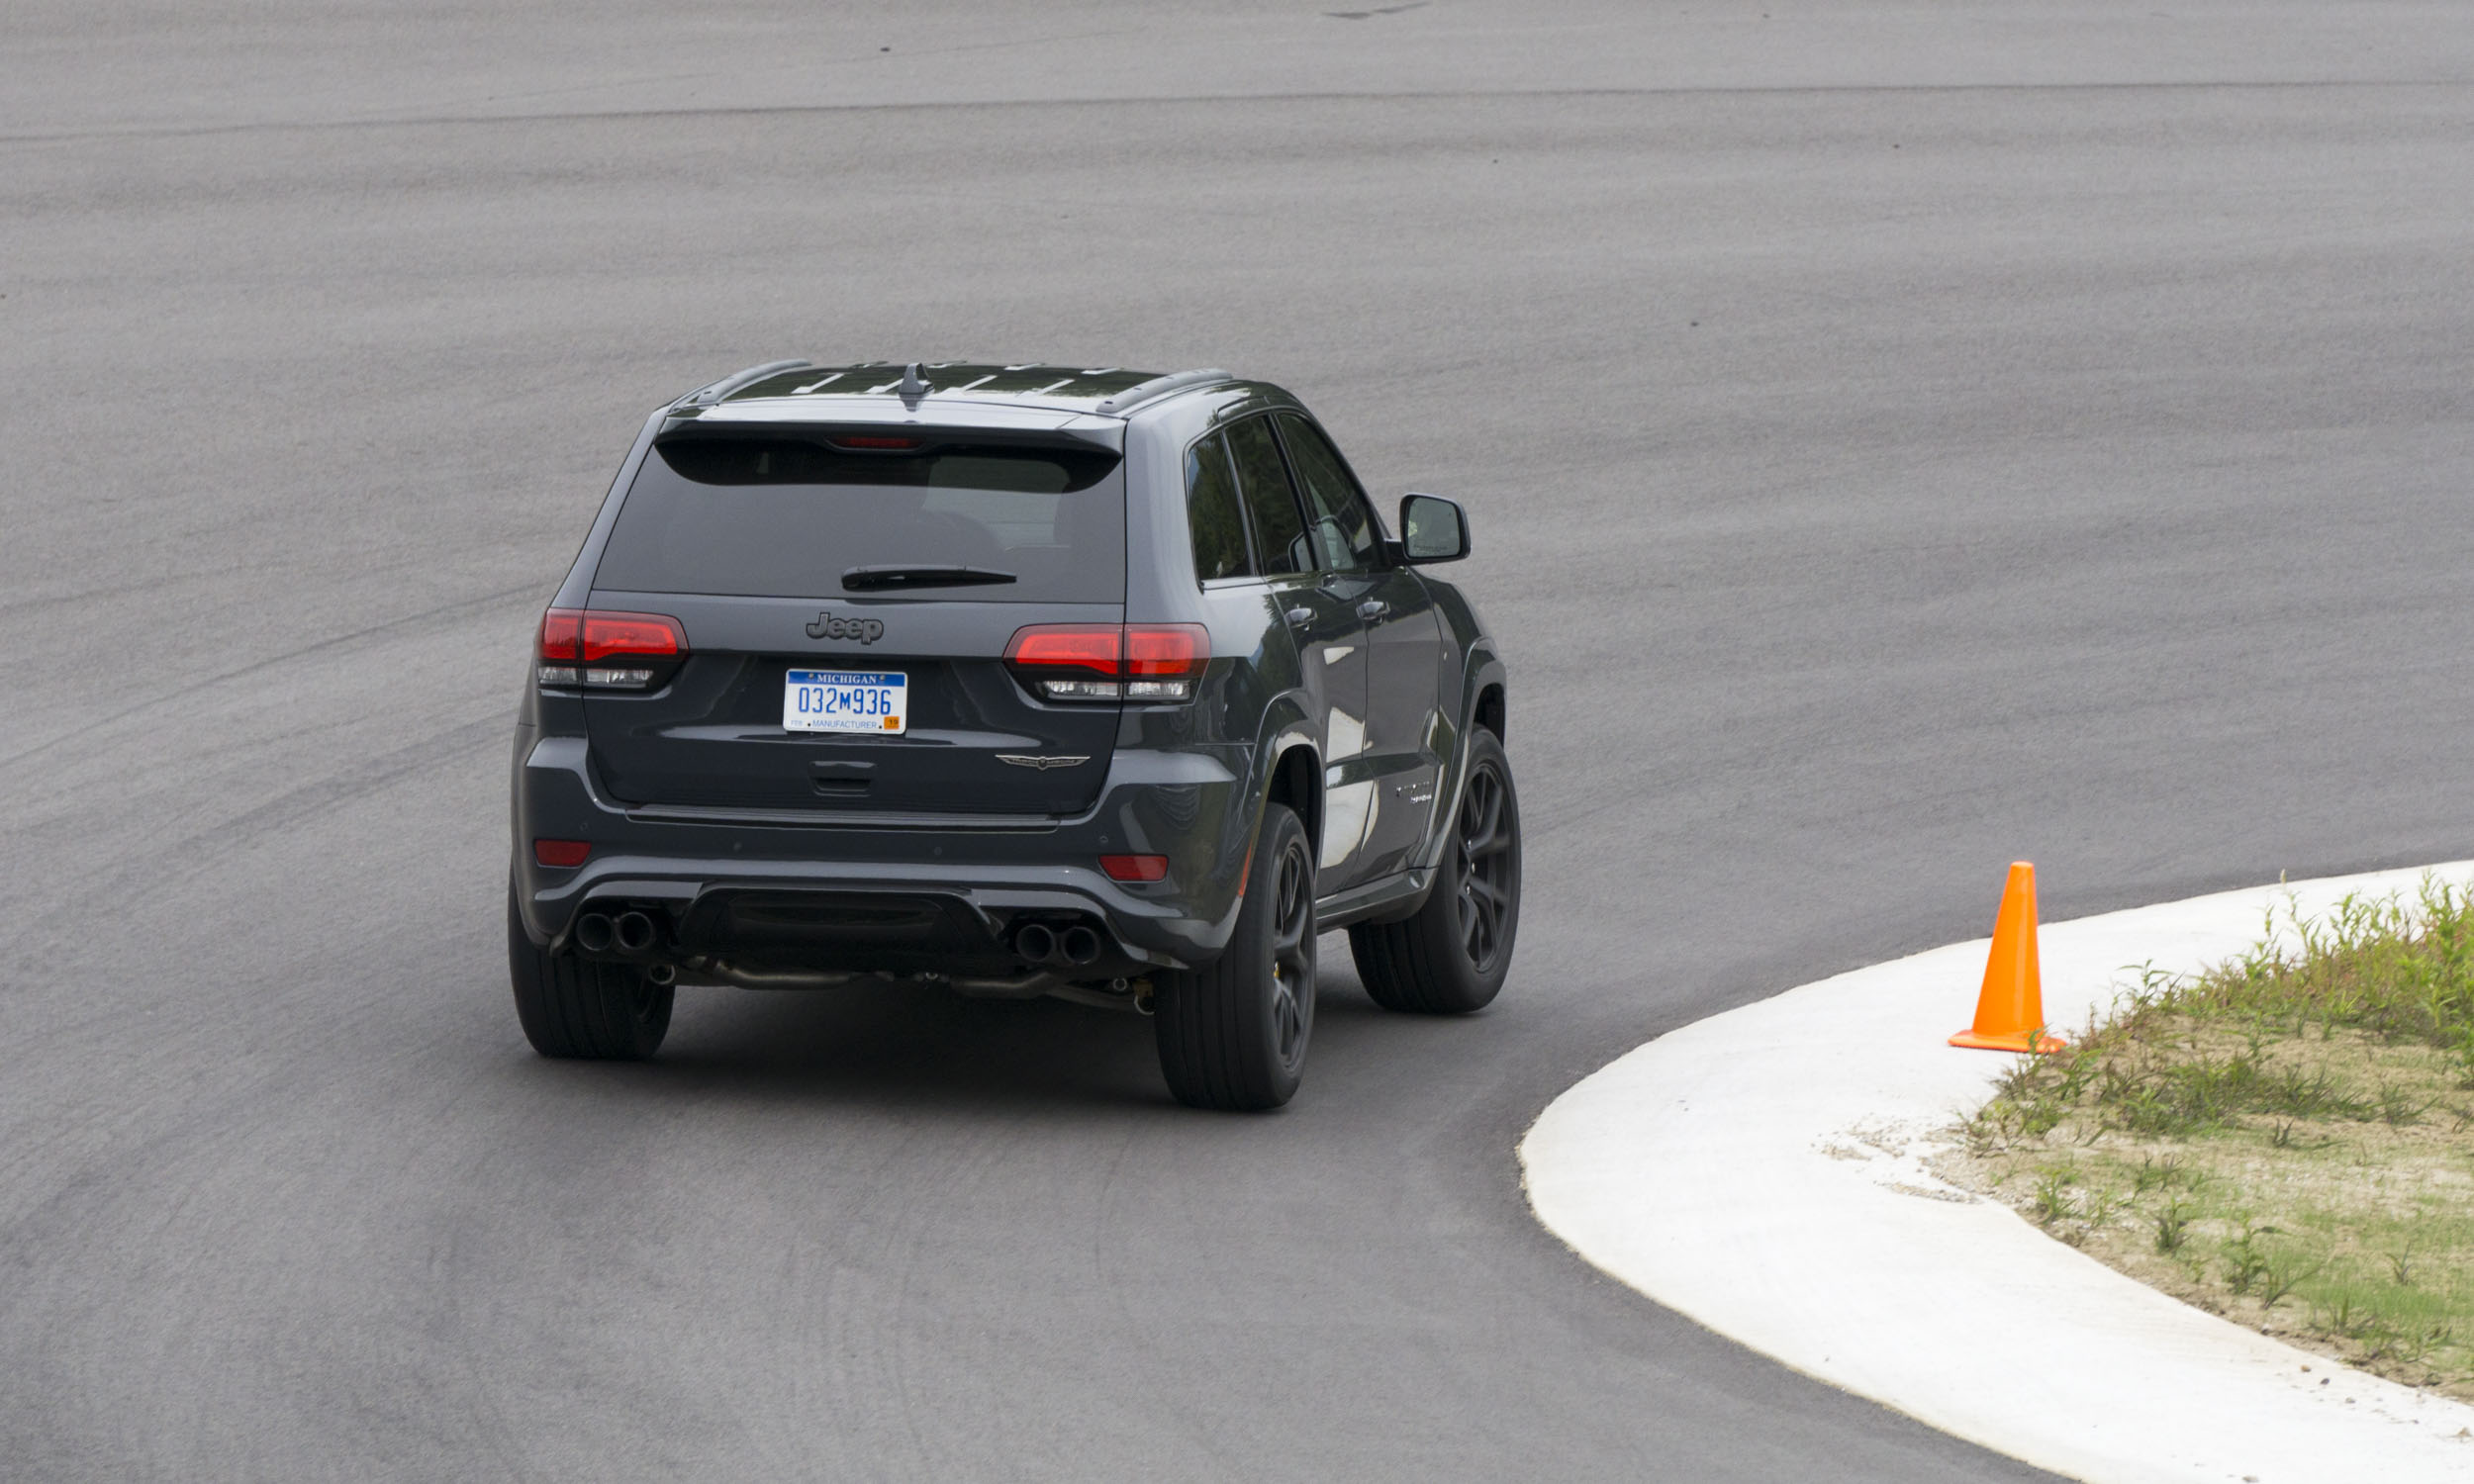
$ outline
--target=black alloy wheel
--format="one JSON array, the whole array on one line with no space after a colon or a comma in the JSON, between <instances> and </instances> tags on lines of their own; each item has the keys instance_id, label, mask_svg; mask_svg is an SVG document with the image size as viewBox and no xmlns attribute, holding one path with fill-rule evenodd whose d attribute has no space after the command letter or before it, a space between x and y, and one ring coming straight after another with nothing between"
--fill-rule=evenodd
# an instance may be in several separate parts
<instances>
[{"instance_id":1,"label":"black alloy wheel","mask_svg":"<svg viewBox=\"0 0 2474 1484\"><path fill-rule=\"evenodd\" d=\"M1300 1071L1312 1022L1314 983L1314 933L1313 867L1301 838L1283 848L1277 866L1273 915L1272 989L1273 1052L1283 1067Z\"/></svg>"},{"instance_id":2,"label":"black alloy wheel","mask_svg":"<svg viewBox=\"0 0 2474 1484\"><path fill-rule=\"evenodd\" d=\"M1507 775L1501 767L1491 762L1473 770L1459 810L1457 849L1458 905L1461 943L1468 962L1479 974L1488 972L1510 944L1508 929L1514 886L1513 833L1509 822Z\"/></svg>"},{"instance_id":3,"label":"black alloy wheel","mask_svg":"<svg viewBox=\"0 0 2474 1484\"><path fill-rule=\"evenodd\" d=\"M1264 1110L1286 1104L1299 1085L1312 1032L1316 987L1315 862L1304 828L1293 811L1276 802L1266 807L1232 938L1219 959L1199 971L1165 975L1155 1014L1155 1033L1163 1073L1175 1097L1190 1106L1226 1110Z\"/></svg>"},{"instance_id":4,"label":"black alloy wheel","mask_svg":"<svg viewBox=\"0 0 2474 1484\"><path fill-rule=\"evenodd\" d=\"M1413 915L1396 922L1358 924L1349 929L1352 954L1369 994L1383 1008L1407 1013L1467 1014L1492 1002L1507 973L1517 933L1521 883L1519 813L1510 768L1499 739L1484 729L1471 732L1465 780L1444 857L1425 902Z\"/></svg>"}]
</instances>

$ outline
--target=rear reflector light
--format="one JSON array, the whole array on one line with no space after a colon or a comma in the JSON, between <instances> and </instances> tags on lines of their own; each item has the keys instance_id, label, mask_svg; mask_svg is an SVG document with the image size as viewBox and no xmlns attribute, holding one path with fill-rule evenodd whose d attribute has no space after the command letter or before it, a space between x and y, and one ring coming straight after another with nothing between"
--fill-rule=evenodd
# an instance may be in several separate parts
<instances>
[{"instance_id":1,"label":"rear reflector light","mask_svg":"<svg viewBox=\"0 0 2474 1484\"><path fill-rule=\"evenodd\" d=\"M544 612L540 630L536 676L542 686L642 690L687 652L683 626L668 615L553 607ZM660 664L604 666L594 663L614 658L654 660Z\"/></svg>"},{"instance_id":2,"label":"rear reflector light","mask_svg":"<svg viewBox=\"0 0 2474 1484\"><path fill-rule=\"evenodd\" d=\"M1104 855L1099 858L1103 873L1113 881L1146 882L1164 880L1167 874L1168 861L1164 855Z\"/></svg>"},{"instance_id":3,"label":"rear reflector light","mask_svg":"<svg viewBox=\"0 0 2474 1484\"><path fill-rule=\"evenodd\" d=\"M1210 655L1208 631L1198 624L1144 624L1098 625L1052 624L1027 626L1015 632L1004 653L1007 663L1046 699L1065 701L1129 700L1154 703L1189 701Z\"/></svg>"},{"instance_id":4,"label":"rear reflector light","mask_svg":"<svg viewBox=\"0 0 2474 1484\"><path fill-rule=\"evenodd\" d=\"M590 842L552 839L535 839L534 852L537 864L544 867L569 869L582 865L589 856L592 848Z\"/></svg>"}]
</instances>

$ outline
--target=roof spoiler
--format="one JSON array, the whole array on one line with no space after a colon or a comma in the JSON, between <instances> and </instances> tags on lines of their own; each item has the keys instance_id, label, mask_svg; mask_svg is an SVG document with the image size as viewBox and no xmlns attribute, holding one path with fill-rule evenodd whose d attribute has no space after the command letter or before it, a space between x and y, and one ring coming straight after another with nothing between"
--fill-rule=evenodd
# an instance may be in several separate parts
<instances>
[{"instance_id":1,"label":"roof spoiler","mask_svg":"<svg viewBox=\"0 0 2474 1484\"><path fill-rule=\"evenodd\" d=\"M1093 406L1092 412L1105 416L1121 416L1135 407L1173 392L1203 384L1236 380L1233 374L1225 370L1213 368L1189 370L1157 377L1116 393Z\"/></svg>"},{"instance_id":2,"label":"roof spoiler","mask_svg":"<svg viewBox=\"0 0 2474 1484\"><path fill-rule=\"evenodd\" d=\"M673 408L704 407L718 403L732 393L766 377L786 371L808 368L815 363L806 359L784 359L749 367L692 392L672 404Z\"/></svg>"}]
</instances>

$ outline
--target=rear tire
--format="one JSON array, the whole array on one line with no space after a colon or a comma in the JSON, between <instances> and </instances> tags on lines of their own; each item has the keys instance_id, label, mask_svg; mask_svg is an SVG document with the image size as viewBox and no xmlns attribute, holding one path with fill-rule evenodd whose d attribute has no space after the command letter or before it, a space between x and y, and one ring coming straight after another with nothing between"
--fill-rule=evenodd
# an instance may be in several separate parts
<instances>
[{"instance_id":1,"label":"rear tire","mask_svg":"<svg viewBox=\"0 0 2474 1484\"><path fill-rule=\"evenodd\" d=\"M1485 1007L1498 993L1508 969L1518 925L1521 869L1518 807L1506 755L1495 734L1478 727L1471 734L1466 783L1451 825L1452 838L1425 904L1413 915L1399 922L1359 924L1349 929L1352 956L1371 998L1389 1011L1435 1015L1466 1014Z\"/></svg>"},{"instance_id":2,"label":"rear tire","mask_svg":"<svg viewBox=\"0 0 2474 1484\"><path fill-rule=\"evenodd\" d=\"M1218 960L1200 971L1167 975L1153 1018L1161 1067L1172 1093L1189 1107L1241 1111L1267 1110L1287 1103L1298 1087L1312 1027L1315 987L1314 857L1303 826L1289 808L1274 802L1266 807L1231 942Z\"/></svg>"},{"instance_id":3,"label":"rear tire","mask_svg":"<svg viewBox=\"0 0 2474 1484\"><path fill-rule=\"evenodd\" d=\"M509 960L514 996L524 1035L538 1055L554 1059L644 1060L653 1056L666 1036L675 998L674 987L653 984L641 970L545 951L531 944L518 911L515 884L511 880L508 900Z\"/></svg>"}]
</instances>

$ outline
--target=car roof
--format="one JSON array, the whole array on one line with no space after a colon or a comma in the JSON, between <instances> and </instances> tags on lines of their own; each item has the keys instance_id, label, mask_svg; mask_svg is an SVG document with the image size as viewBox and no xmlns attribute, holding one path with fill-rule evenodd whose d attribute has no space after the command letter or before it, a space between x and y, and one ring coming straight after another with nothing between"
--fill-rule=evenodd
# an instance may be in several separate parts
<instances>
[{"instance_id":1,"label":"car roof","mask_svg":"<svg viewBox=\"0 0 2474 1484\"><path fill-rule=\"evenodd\" d=\"M877 361L838 365L781 362L750 368L681 399L676 410L715 421L874 420L890 412L915 417L925 410L976 417L996 409L1078 417L1088 416L1123 417L1137 406L1177 392L1237 382L1226 370L1198 370L1165 374L1127 368L961 361L903 363Z\"/></svg>"}]
</instances>

